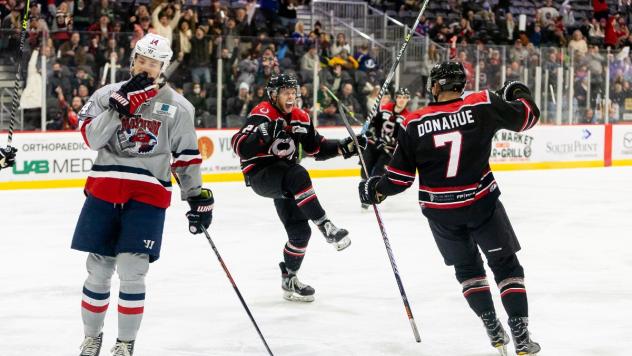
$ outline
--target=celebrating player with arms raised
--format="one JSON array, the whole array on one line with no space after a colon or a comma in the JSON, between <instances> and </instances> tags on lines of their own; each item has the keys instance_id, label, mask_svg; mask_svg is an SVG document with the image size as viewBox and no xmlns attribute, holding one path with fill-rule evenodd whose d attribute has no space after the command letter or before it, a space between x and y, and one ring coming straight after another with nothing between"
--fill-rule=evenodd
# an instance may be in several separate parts
<instances>
[{"instance_id":1,"label":"celebrating player with arms raised","mask_svg":"<svg viewBox=\"0 0 632 356\"><path fill-rule=\"evenodd\" d=\"M351 244L347 230L336 227L326 214L317 197L307 170L297 162L299 143L308 154L313 156L318 160L325 160L342 154L346 159L358 153L350 137L340 141L326 139L317 132L308 114L296 106L299 87L297 79L293 75L281 74L271 78L266 88L268 99L253 108L243 127L232 139L233 150L239 155L246 182L258 195L274 199L275 207L288 235L288 240L283 250L284 262L280 263L284 296L287 300L313 301L315 292L313 288L300 282L296 276L305 254L311 231L308 221L312 221L320 230L328 242L338 250L343 250Z\"/></svg>"},{"instance_id":2,"label":"celebrating player with arms raised","mask_svg":"<svg viewBox=\"0 0 632 356\"><path fill-rule=\"evenodd\" d=\"M523 268L515 255L520 246L504 208L498 199L500 192L489 165L492 138L498 129L524 131L534 126L538 121L539 111L533 100L529 89L520 82L508 82L498 92L482 91L461 98L466 82L466 74L463 65L457 62L444 62L435 66L430 75L431 93L436 102L409 115L403 125L405 131L400 133L397 147L384 175L371 177L360 183L359 190L361 201L366 204L379 203L388 196L400 193L412 185L417 171L420 179L419 199L423 214L427 217L433 235L446 264L454 266L457 280L461 283L463 294L471 308L483 321L492 345L505 354L509 339L496 315L482 259L478 249L483 251L499 288L503 305L509 317L509 323L517 355L533 355L540 351L540 346L531 340L528 329L528 308Z\"/></svg>"}]
</instances>

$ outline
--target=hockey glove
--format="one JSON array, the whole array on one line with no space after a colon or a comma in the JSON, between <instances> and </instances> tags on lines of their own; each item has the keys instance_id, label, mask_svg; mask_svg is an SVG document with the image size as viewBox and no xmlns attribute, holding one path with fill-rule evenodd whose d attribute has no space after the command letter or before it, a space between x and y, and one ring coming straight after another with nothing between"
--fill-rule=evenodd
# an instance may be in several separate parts
<instances>
[{"instance_id":1,"label":"hockey glove","mask_svg":"<svg viewBox=\"0 0 632 356\"><path fill-rule=\"evenodd\" d=\"M206 229L210 226L212 219L212 213L214 205L214 199L212 191L206 188L202 188L200 195L196 197L190 198L187 200L191 209L186 214L186 216L189 221L189 231L193 234L203 233L202 228Z\"/></svg>"},{"instance_id":2,"label":"hockey glove","mask_svg":"<svg viewBox=\"0 0 632 356\"><path fill-rule=\"evenodd\" d=\"M521 82L517 81L506 81L502 88L496 91L496 92L503 100L508 101L512 101L522 97L528 96L530 99L531 95L531 91L526 85Z\"/></svg>"},{"instance_id":3,"label":"hockey glove","mask_svg":"<svg viewBox=\"0 0 632 356\"><path fill-rule=\"evenodd\" d=\"M0 148L0 169L13 166L15 162L15 158L17 150L16 148L11 146L7 146L6 148Z\"/></svg>"},{"instance_id":4,"label":"hockey glove","mask_svg":"<svg viewBox=\"0 0 632 356\"><path fill-rule=\"evenodd\" d=\"M140 106L155 96L157 93L153 78L148 77L147 73L143 72L132 77L129 81L122 85L120 89L110 95L109 102L109 106L120 114L127 117L135 115Z\"/></svg>"},{"instance_id":5,"label":"hockey glove","mask_svg":"<svg viewBox=\"0 0 632 356\"><path fill-rule=\"evenodd\" d=\"M270 146L268 152L279 158L283 158L292 157L292 156L296 150L296 145L293 138L286 130L287 125L285 121L281 119L266 123L262 123L259 127L259 131L261 138L265 144L269 144Z\"/></svg>"},{"instance_id":6,"label":"hockey glove","mask_svg":"<svg viewBox=\"0 0 632 356\"><path fill-rule=\"evenodd\" d=\"M358 187L361 203L369 205L372 204L378 204L385 200L387 196L382 195L377 192L376 187L378 183L382 176L374 176L366 180L361 181Z\"/></svg>"},{"instance_id":7,"label":"hockey glove","mask_svg":"<svg viewBox=\"0 0 632 356\"><path fill-rule=\"evenodd\" d=\"M355 143L351 137L346 137L338 142L338 146L340 151L345 159L347 159L353 156L358 154L358 149L355 144ZM361 150L365 150L367 146L367 138L363 135L357 135L356 137Z\"/></svg>"}]
</instances>

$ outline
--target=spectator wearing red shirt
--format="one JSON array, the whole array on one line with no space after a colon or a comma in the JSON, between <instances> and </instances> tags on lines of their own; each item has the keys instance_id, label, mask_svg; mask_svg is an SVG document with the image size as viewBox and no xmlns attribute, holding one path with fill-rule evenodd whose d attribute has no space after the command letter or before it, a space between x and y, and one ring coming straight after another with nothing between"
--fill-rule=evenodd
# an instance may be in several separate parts
<instances>
[{"instance_id":1,"label":"spectator wearing red shirt","mask_svg":"<svg viewBox=\"0 0 632 356\"><path fill-rule=\"evenodd\" d=\"M602 18L607 19L608 17L609 11L608 4L606 0L593 0L592 2L593 6L594 18L598 20Z\"/></svg>"}]
</instances>

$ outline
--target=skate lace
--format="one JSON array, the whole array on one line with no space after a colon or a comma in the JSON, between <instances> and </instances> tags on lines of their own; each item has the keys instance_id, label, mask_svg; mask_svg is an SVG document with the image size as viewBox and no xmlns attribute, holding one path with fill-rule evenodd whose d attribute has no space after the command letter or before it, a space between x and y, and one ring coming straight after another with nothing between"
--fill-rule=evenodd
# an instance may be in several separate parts
<instances>
[{"instance_id":1,"label":"skate lace","mask_svg":"<svg viewBox=\"0 0 632 356\"><path fill-rule=\"evenodd\" d=\"M99 338L97 337L91 337L87 336L84 340L80 347L81 351L82 351L82 355L87 355L96 354L99 348Z\"/></svg>"},{"instance_id":2,"label":"skate lace","mask_svg":"<svg viewBox=\"0 0 632 356\"><path fill-rule=\"evenodd\" d=\"M330 222L326 222L324 225L325 230L327 235L335 235L336 231L337 233L338 228Z\"/></svg>"},{"instance_id":3,"label":"skate lace","mask_svg":"<svg viewBox=\"0 0 632 356\"><path fill-rule=\"evenodd\" d=\"M117 342L113 348L111 349L112 355L113 356L132 356L131 352L130 351L130 345L129 343L121 342Z\"/></svg>"},{"instance_id":4,"label":"skate lace","mask_svg":"<svg viewBox=\"0 0 632 356\"><path fill-rule=\"evenodd\" d=\"M296 289L301 290L307 286L301 282L300 281L296 276L294 276L289 279L288 286L292 289Z\"/></svg>"}]
</instances>

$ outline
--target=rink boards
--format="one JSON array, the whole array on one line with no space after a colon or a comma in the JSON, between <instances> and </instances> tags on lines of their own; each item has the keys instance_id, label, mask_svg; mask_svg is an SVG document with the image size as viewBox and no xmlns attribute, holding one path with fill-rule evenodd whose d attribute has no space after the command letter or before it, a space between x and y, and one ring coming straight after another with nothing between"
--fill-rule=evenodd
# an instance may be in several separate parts
<instances>
[{"instance_id":1,"label":"rink boards","mask_svg":"<svg viewBox=\"0 0 632 356\"><path fill-rule=\"evenodd\" d=\"M559 168L600 167L632 165L632 125L589 125L547 126L541 125L523 133L499 131L494 138L490 160L494 170L544 169ZM58 132L27 132L14 134L14 146L19 149L15 167L0 172L0 189L15 189L77 187L83 186L97 152L89 149L85 144L80 133L76 131ZM243 179L238 160L230 145L230 140L236 130L198 130L198 143L203 160L202 171L205 182L230 181L239 181ZM308 157L302 161L313 177L358 176L359 172L358 160L354 158L346 160L340 157L325 161L316 161ZM319 128L320 134L330 138L343 138L346 134L344 127Z\"/></svg>"}]
</instances>

